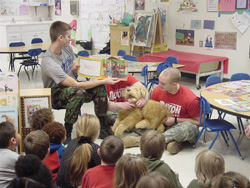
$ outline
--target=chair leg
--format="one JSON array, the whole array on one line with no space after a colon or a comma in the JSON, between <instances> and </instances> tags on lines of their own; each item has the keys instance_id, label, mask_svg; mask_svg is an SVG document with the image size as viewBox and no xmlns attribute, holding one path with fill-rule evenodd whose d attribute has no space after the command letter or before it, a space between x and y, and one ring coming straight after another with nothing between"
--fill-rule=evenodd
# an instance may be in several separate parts
<instances>
[{"instance_id":1,"label":"chair leg","mask_svg":"<svg viewBox=\"0 0 250 188\"><path fill-rule=\"evenodd\" d=\"M22 65L23 66L22 64L19 68L17 75L18 77L21 69Z\"/></svg>"},{"instance_id":2,"label":"chair leg","mask_svg":"<svg viewBox=\"0 0 250 188\"><path fill-rule=\"evenodd\" d=\"M29 80L30 80L30 78L25 66L24 65L24 69L27 75Z\"/></svg>"},{"instance_id":3,"label":"chair leg","mask_svg":"<svg viewBox=\"0 0 250 188\"><path fill-rule=\"evenodd\" d=\"M227 145L228 146L229 146L228 142L223 131L220 131L221 134L224 140Z\"/></svg>"},{"instance_id":4,"label":"chair leg","mask_svg":"<svg viewBox=\"0 0 250 188\"><path fill-rule=\"evenodd\" d=\"M213 146L215 142L218 137L219 133L219 130L217 133L216 131L216 135L213 140L208 149L211 149Z\"/></svg>"},{"instance_id":5,"label":"chair leg","mask_svg":"<svg viewBox=\"0 0 250 188\"><path fill-rule=\"evenodd\" d=\"M230 130L227 131L227 132L231 138L234 145L237 151L239 156L241 157L239 158L243 160L244 159L241 154L239 149L235 141L233 136L232 135Z\"/></svg>"}]
</instances>

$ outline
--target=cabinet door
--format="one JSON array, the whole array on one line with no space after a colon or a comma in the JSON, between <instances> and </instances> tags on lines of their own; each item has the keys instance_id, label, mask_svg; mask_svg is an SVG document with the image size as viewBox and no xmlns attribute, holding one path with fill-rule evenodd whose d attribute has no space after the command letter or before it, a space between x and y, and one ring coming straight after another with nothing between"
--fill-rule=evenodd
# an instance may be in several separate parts
<instances>
[{"instance_id":1,"label":"cabinet door","mask_svg":"<svg viewBox=\"0 0 250 188\"><path fill-rule=\"evenodd\" d=\"M44 31L42 32L27 32L22 34L22 40L26 45L31 44L32 39L35 38L40 38L44 41L42 42L47 42L51 41L49 39L49 33Z\"/></svg>"}]
</instances>

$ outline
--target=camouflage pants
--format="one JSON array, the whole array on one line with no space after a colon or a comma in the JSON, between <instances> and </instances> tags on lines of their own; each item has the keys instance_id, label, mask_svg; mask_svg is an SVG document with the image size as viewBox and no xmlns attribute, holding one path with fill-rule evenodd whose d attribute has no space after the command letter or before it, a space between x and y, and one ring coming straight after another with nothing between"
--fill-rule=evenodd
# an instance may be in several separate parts
<instances>
[{"instance_id":1,"label":"camouflage pants","mask_svg":"<svg viewBox=\"0 0 250 188\"><path fill-rule=\"evenodd\" d=\"M95 113L97 117L105 117L107 110L107 103L108 105L107 96L107 92L106 87L105 85L101 85L87 90L86 91L81 88L75 87L69 87L61 86L53 87L52 90L52 104L54 108L62 109L66 109L65 119L64 120L66 124L73 124L77 121L78 115L82 105L85 103L88 103L92 101L94 102L94 107Z\"/></svg>"},{"instance_id":2,"label":"camouflage pants","mask_svg":"<svg viewBox=\"0 0 250 188\"><path fill-rule=\"evenodd\" d=\"M174 125L170 127L163 133L165 137L166 143L168 143L172 141L182 142L187 141L191 143L194 143L197 136L199 132L199 130L197 126L192 124L189 122L182 122L184 123L179 123Z\"/></svg>"}]
</instances>

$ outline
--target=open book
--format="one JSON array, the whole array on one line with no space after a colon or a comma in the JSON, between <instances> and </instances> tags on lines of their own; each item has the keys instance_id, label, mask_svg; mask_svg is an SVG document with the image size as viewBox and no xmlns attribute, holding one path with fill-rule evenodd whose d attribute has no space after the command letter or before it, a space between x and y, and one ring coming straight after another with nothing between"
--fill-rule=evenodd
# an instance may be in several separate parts
<instances>
[{"instance_id":1,"label":"open book","mask_svg":"<svg viewBox=\"0 0 250 188\"><path fill-rule=\"evenodd\" d=\"M123 80L127 80L128 70L128 61L115 58L116 57L110 57L106 59L91 58L79 56L78 59L78 65L79 63L80 67L78 70L78 75L80 76L99 79L104 79L108 77L119 78L117 79Z\"/></svg>"}]
</instances>

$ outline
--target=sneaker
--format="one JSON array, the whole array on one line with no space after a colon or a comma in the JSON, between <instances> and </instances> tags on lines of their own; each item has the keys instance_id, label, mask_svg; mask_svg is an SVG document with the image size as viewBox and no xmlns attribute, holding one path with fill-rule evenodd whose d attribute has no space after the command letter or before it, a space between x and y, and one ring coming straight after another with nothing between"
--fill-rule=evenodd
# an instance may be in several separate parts
<instances>
[{"instance_id":1,"label":"sneaker","mask_svg":"<svg viewBox=\"0 0 250 188\"><path fill-rule=\"evenodd\" d=\"M100 133L98 138L100 139L103 139L111 135L108 131L107 129L102 129L101 128Z\"/></svg>"},{"instance_id":2,"label":"sneaker","mask_svg":"<svg viewBox=\"0 0 250 188\"><path fill-rule=\"evenodd\" d=\"M181 143L176 141L174 141L167 144L167 151L172 154L177 154L181 149Z\"/></svg>"}]
</instances>

